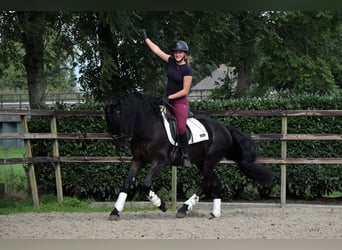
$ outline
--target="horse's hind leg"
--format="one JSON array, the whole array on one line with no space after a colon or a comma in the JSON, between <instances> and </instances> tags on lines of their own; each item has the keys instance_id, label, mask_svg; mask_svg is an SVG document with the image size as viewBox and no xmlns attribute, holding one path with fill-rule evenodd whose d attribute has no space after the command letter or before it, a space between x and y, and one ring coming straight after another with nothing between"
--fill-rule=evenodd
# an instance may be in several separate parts
<instances>
[{"instance_id":1,"label":"horse's hind leg","mask_svg":"<svg viewBox=\"0 0 342 250\"><path fill-rule=\"evenodd\" d=\"M176 218L184 218L187 214L188 212L192 211L192 210L197 203L198 203L199 199L199 195L195 194L193 194L188 200L184 202L181 208L179 208L176 214Z\"/></svg>"},{"instance_id":2,"label":"horse's hind leg","mask_svg":"<svg viewBox=\"0 0 342 250\"><path fill-rule=\"evenodd\" d=\"M221 217L221 194L222 186L220 181L218 177L214 174L211 182L211 189L213 200L213 207L212 211L209 216L209 219Z\"/></svg>"},{"instance_id":3,"label":"horse's hind leg","mask_svg":"<svg viewBox=\"0 0 342 250\"><path fill-rule=\"evenodd\" d=\"M183 204L178 210L176 214L176 218L182 218L186 217L187 213L191 212L195 206L199 201L199 199L200 195L201 195L208 190L209 186L209 182L208 181L205 177L202 183L195 194L194 194L187 200L183 203ZM202 173L203 175L203 170Z\"/></svg>"},{"instance_id":4,"label":"horse's hind leg","mask_svg":"<svg viewBox=\"0 0 342 250\"><path fill-rule=\"evenodd\" d=\"M188 200L183 203L182 207L178 209L176 216L178 218L184 218L187 214L187 213L191 211L199 201L199 197L203 194L211 191L214 201L213 209L210 214L210 218L220 217L221 213L221 191L222 187L220 181L213 171L213 167L209 167L205 169L201 167L203 178L203 180L195 195L194 193Z\"/></svg>"},{"instance_id":5,"label":"horse's hind leg","mask_svg":"<svg viewBox=\"0 0 342 250\"><path fill-rule=\"evenodd\" d=\"M194 194L187 200L183 203L182 207L179 208L176 214L176 218L182 218L186 217L187 213L191 212L195 206L199 201L199 199L200 195L201 195L208 190L209 186L209 182L205 178L195 194Z\"/></svg>"}]
</instances>

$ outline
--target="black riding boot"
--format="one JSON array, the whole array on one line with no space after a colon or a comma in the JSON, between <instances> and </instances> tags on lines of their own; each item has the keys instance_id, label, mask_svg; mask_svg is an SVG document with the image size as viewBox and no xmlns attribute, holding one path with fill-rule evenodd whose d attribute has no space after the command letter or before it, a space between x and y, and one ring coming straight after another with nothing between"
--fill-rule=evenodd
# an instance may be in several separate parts
<instances>
[{"instance_id":1,"label":"black riding boot","mask_svg":"<svg viewBox=\"0 0 342 250\"><path fill-rule=\"evenodd\" d=\"M189 156L188 149L188 141L186 133L183 133L185 134L179 136L179 142L181 150L182 155L181 158L181 164L186 167L192 167L192 164Z\"/></svg>"}]
</instances>

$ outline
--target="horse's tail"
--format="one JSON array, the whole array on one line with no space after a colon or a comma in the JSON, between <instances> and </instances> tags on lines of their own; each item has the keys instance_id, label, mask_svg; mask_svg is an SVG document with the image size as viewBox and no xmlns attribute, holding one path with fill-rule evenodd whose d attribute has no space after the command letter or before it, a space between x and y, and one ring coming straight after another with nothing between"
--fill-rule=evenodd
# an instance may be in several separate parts
<instances>
[{"instance_id":1,"label":"horse's tail","mask_svg":"<svg viewBox=\"0 0 342 250\"><path fill-rule=\"evenodd\" d=\"M230 150L225 157L236 162L238 166L240 171L249 178L258 182L263 185L270 185L273 183L273 179L274 175L272 170L269 169L262 165L255 163L256 157L256 146L254 142L247 135L243 134L233 127L226 124L226 126L232 136L233 144Z\"/></svg>"}]
</instances>

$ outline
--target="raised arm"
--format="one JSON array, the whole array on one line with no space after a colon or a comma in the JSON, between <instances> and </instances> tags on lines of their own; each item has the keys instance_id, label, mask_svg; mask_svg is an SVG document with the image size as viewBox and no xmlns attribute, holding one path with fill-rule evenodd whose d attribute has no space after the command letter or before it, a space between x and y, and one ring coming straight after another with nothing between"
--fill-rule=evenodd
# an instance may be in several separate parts
<instances>
[{"instance_id":1,"label":"raised arm","mask_svg":"<svg viewBox=\"0 0 342 250\"><path fill-rule=\"evenodd\" d=\"M154 54L155 54L163 60L167 62L170 56L170 55L161 50L158 45L157 45L148 38L145 30L140 30L139 32L148 46Z\"/></svg>"}]
</instances>

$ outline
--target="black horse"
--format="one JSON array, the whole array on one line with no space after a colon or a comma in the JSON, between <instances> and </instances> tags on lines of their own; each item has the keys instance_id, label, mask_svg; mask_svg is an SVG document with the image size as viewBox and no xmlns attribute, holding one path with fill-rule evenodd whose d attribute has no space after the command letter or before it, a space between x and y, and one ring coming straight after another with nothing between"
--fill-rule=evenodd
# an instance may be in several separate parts
<instances>
[{"instance_id":1,"label":"black horse","mask_svg":"<svg viewBox=\"0 0 342 250\"><path fill-rule=\"evenodd\" d=\"M170 166L180 166L180 154L179 150L174 150L178 147L171 144L165 131L164 125L161 114L159 98L143 95L138 93L134 93L120 98L114 103L106 105L105 110L106 120L109 132L112 134L114 143L118 150L122 150L129 144L132 155L131 166L127 177L123 183L122 188L109 219L116 220L119 218L119 213L123 210L128 192L133 181L142 167L151 162L151 166L142 187L142 190L153 204L163 211L167 210L165 202L160 199L151 189L152 184L154 180L163 167ZM273 172L267 168L256 163L256 152L255 145L249 137L239 132L237 129L205 116L196 116L196 119L202 123L207 131L209 139L204 141L189 145L189 153L192 163L196 165L202 174L203 180L196 193L187 200L177 212L176 217L181 218L186 216L189 211L191 211L198 201L201 195L210 192L212 193L213 201L213 209L209 216L213 218L221 216L221 183L214 171L215 166L224 158L232 160L236 162L238 167L244 175L264 185L271 185L273 181Z\"/></svg>"}]
</instances>

